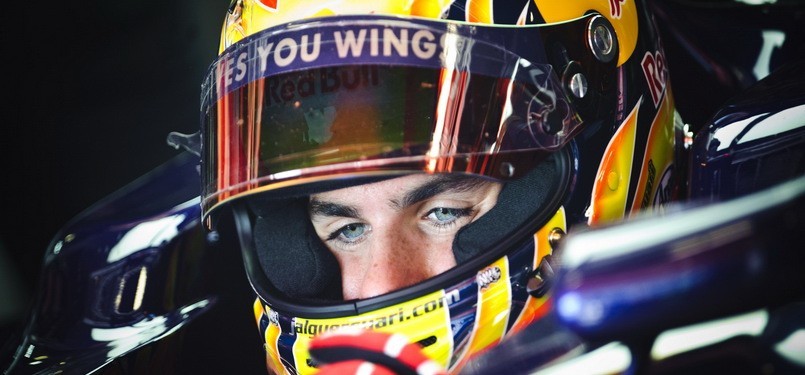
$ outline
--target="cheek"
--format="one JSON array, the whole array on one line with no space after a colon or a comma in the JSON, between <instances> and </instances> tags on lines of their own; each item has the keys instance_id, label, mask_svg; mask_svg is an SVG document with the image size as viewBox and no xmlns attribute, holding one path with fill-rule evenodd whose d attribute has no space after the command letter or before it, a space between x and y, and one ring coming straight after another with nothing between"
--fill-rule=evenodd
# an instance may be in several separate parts
<instances>
[{"instance_id":1,"label":"cheek","mask_svg":"<svg viewBox=\"0 0 805 375\"><path fill-rule=\"evenodd\" d=\"M431 262L432 266L430 268L432 276L442 273L456 266L457 264L452 248L452 240L435 246L431 250Z\"/></svg>"},{"instance_id":2,"label":"cheek","mask_svg":"<svg viewBox=\"0 0 805 375\"><path fill-rule=\"evenodd\" d=\"M394 262L398 271L395 275L401 279L398 284L407 286L436 276L456 266L456 262L452 249L452 238L446 239L418 234L404 237L395 242L399 251L395 251Z\"/></svg>"},{"instance_id":3,"label":"cheek","mask_svg":"<svg viewBox=\"0 0 805 375\"><path fill-rule=\"evenodd\" d=\"M399 227L390 232L375 232L375 236L386 234L385 240L379 242L377 238L362 245L367 247L352 253L333 251L341 269L343 294L347 299L361 297L367 290L373 290L369 284L383 286L376 291L386 292L410 285L445 272L456 265L452 249L452 236L430 236L412 228Z\"/></svg>"},{"instance_id":4,"label":"cheek","mask_svg":"<svg viewBox=\"0 0 805 375\"><path fill-rule=\"evenodd\" d=\"M339 252L333 252L339 264L342 280L342 291L346 299L356 298L359 294L367 265L365 265L365 259L355 254L347 254Z\"/></svg>"},{"instance_id":5,"label":"cheek","mask_svg":"<svg viewBox=\"0 0 805 375\"><path fill-rule=\"evenodd\" d=\"M347 253L339 251L331 251L336 258L339 264L340 269L342 270L342 274L347 273L344 271L350 271L362 268L362 258L354 254Z\"/></svg>"},{"instance_id":6,"label":"cheek","mask_svg":"<svg viewBox=\"0 0 805 375\"><path fill-rule=\"evenodd\" d=\"M435 235L426 233L423 231L417 231L417 235L408 237L406 241L409 259L410 264L418 264L420 268L427 270L427 277L432 277L450 269L456 265L455 257L452 248L454 235Z\"/></svg>"}]
</instances>

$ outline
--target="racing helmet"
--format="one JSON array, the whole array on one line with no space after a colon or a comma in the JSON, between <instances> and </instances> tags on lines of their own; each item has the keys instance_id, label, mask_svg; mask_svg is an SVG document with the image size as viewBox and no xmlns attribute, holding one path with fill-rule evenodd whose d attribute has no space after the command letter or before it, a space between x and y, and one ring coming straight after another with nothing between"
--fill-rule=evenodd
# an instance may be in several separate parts
<instances>
[{"instance_id":1,"label":"racing helmet","mask_svg":"<svg viewBox=\"0 0 805 375\"><path fill-rule=\"evenodd\" d=\"M214 229L227 211L235 224L249 280L255 292L254 317L264 342L268 370L278 373L312 373L318 365L308 352L308 343L317 335L347 326L396 333L421 346L424 353L449 371L458 372L469 360L546 315L551 310L550 285L552 254L570 225L599 225L663 203L674 196L674 161L679 131L658 36L634 0L535 1L319 1L233 0L224 21L219 54L201 87L202 209L205 224ZM457 264L445 272L375 297L345 300L342 294L340 265L313 229L308 212L310 195L414 174L474 176L503 184L494 207L457 233L451 247Z\"/></svg>"}]
</instances>

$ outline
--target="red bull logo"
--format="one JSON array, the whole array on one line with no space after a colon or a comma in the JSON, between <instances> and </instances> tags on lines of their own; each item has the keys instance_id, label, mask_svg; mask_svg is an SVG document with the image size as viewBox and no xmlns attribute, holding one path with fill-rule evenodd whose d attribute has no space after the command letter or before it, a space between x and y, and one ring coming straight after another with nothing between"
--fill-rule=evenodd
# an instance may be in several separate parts
<instances>
[{"instance_id":1,"label":"red bull logo","mask_svg":"<svg viewBox=\"0 0 805 375\"><path fill-rule=\"evenodd\" d=\"M616 19L620 19L623 13L622 8L623 2L624 4L626 0L609 0L610 12L611 16Z\"/></svg>"},{"instance_id":2,"label":"red bull logo","mask_svg":"<svg viewBox=\"0 0 805 375\"><path fill-rule=\"evenodd\" d=\"M279 0L259 0L258 3L262 5L268 10L275 12L278 10L279 2Z\"/></svg>"},{"instance_id":3,"label":"red bull logo","mask_svg":"<svg viewBox=\"0 0 805 375\"><path fill-rule=\"evenodd\" d=\"M665 89L668 75L664 57L662 53L658 51L654 53L648 52L644 55L641 64L655 108L657 107Z\"/></svg>"},{"instance_id":4,"label":"red bull logo","mask_svg":"<svg viewBox=\"0 0 805 375\"><path fill-rule=\"evenodd\" d=\"M268 86L266 101L268 105L289 103L297 100L315 95L327 94L343 90L353 90L368 87L378 86L380 82L378 66L356 66L341 68L332 67L319 69L297 77L271 77L267 79Z\"/></svg>"}]
</instances>

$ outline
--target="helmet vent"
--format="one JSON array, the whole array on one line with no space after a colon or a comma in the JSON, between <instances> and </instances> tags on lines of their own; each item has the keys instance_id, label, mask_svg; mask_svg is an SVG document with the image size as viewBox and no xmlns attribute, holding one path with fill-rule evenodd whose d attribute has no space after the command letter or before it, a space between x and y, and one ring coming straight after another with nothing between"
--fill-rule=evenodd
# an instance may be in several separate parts
<instances>
[{"instance_id":1,"label":"helmet vent","mask_svg":"<svg viewBox=\"0 0 805 375\"><path fill-rule=\"evenodd\" d=\"M475 221L460 229L454 240L453 249L456 260L459 265L466 262L480 254L488 254L489 250L510 236L514 229L529 226L535 232L537 228L532 227L540 221L533 221L541 213L550 211L555 212L558 205L554 197L557 190L564 187L559 182L561 178L559 173L563 158L557 154L552 156L537 165L525 174L521 178L507 182L501 191L496 204L492 209Z\"/></svg>"},{"instance_id":2,"label":"helmet vent","mask_svg":"<svg viewBox=\"0 0 805 375\"><path fill-rule=\"evenodd\" d=\"M306 363L308 367L317 368L319 367L319 363L313 359L311 358L307 358L306 361Z\"/></svg>"},{"instance_id":3,"label":"helmet vent","mask_svg":"<svg viewBox=\"0 0 805 375\"><path fill-rule=\"evenodd\" d=\"M426 338L418 341L417 343L423 347L424 348L432 345L436 343L438 341L437 340L436 336L430 336Z\"/></svg>"}]
</instances>

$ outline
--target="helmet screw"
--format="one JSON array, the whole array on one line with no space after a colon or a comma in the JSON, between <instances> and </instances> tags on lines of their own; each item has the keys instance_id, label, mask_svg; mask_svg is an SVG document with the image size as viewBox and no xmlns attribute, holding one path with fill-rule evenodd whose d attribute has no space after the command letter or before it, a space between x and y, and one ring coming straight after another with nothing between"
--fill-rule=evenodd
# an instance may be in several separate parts
<instances>
[{"instance_id":1,"label":"helmet screw","mask_svg":"<svg viewBox=\"0 0 805 375\"><path fill-rule=\"evenodd\" d=\"M507 177L511 177L514 175L515 169L513 165L511 163L507 162L503 162L500 166L500 172L502 176Z\"/></svg>"},{"instance_id":2,"label":"helmet screw","mask_svg":"<svg viewBox=\"0 0 805 375\"><path fill-rule=\"evenodd\" d=\"M542 277L541 275L537 274L528 280L527 285L528 290L539 290L544 287L545 283L545 281Z\"/></svg>"},{"instance_id":3,"label":"helmet screw","mask_svg":"<svg viewBox=\"0 0 805 375\"><path fill-rule=\"evenodd\" d=\"M207 234L206 238L209 243L216 243L219 241L220 237L219 233L216 231L209 231Z\"/></svg>"},{"instance_id":4,"label":"helmet screw","mask_svg":"<svg viewBox=\"0 0 805 375\"><path fill-rule=\"evenodd\" d=\"M589 47L594 55L600 62L607 63L611 61L615 57L616 51L616 43L613 30L607 20L602 15L597 15L591 19L588 25L587 35Z\"/></svg>"},{"instance_id":5,"label":"helmet screw","mask_svg":"<svg viewBox=\"0 0 805 375\"><path fill-rule=\"evenodd\" d=\"M574 96L580 99L584 98L586 96L588 85L586 78L582 73L575 73L571 78L569 84L571 92Z\"/></svg>"},{"instance_id":6,"label":"helmet screw","mask_svg":"<svg viewBox=\"0 0 805 375\"><path fill-rule=\"evenodd\" d=\"M541 259L539 264L536 269L527 274L528 279L526 283L526 290L531 296L539 298L545 296L546 294L552 286L555 277L554 262L552 255L548 254Z\"/></svg>"},{"instance_id":7,"label":"helmet screw","mask_svg":"<svg viewBox=\"0 0 805 375\"><path fill-rule=\"evenodd\" d=\"M561 243L565 236L565 232L560 228L553 228L550 232L548 236L548 241L551 248L555 250L559 245Z\"/></svg>"}]
</instances>

